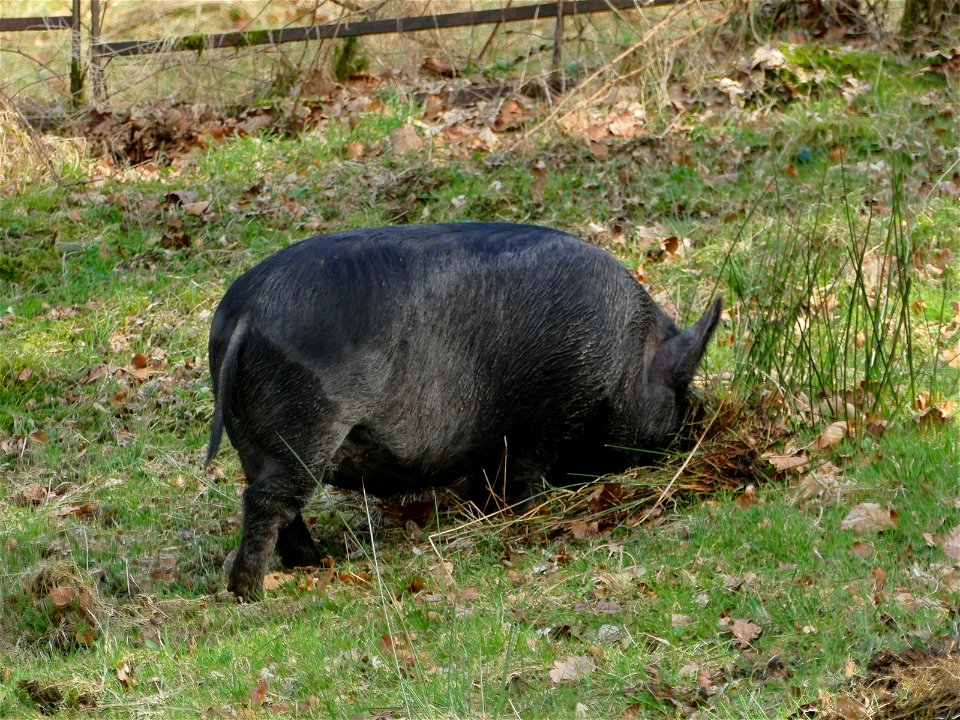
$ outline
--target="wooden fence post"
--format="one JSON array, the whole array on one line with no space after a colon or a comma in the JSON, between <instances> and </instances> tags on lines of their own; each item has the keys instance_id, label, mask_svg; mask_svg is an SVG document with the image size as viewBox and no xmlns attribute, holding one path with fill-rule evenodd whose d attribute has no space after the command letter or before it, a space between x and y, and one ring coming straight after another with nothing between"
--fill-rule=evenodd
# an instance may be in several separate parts
<instances>
[{"instance_id":1,"label":"wooden fence post","mask_svg":"<svg viewBox=\"0 0 960 720\"><path fill-rule=\"evenodd\" d=\"M72 0L71 32L71 51L70 80L71 102L74 109L78 109L81 105L83 92L83 73L81 57L80 10L80 0Z\"/></svg>"},{"instance_id":2,"label":"wooden fence post","mask_svg":"<svg viewBox=\"0 0 960 720\"><path fill-rule=\"evenodd\" d=\"M101 13L100 0L90 0L91 4L90 46L90 60L93 94L95 102L99 105L106 104L106 95L101 64L100 45Z\"/></svg>"},{"instance_id":3,"label":"wooden fence post","mask_svg":"<svg viewBox=\"0 0 960 720\"><path fill-rule=\"evenodd\" d=\"M558 0L557 4L556 21L554 33L554 43L552 59L552 68L554 79L561 79L562 49L564 29L564 0Z\"/></svg>"}]
</instances>

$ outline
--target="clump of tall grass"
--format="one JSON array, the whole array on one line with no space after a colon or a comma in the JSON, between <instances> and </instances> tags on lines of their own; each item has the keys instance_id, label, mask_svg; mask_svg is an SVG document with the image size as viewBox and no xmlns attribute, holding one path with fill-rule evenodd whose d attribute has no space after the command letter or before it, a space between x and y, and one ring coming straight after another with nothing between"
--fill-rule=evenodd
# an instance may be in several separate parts
<instances>
[{"instance_id":1,"label":"clump of tall grass","mask_svg":"<svg viewBox=\"0 0 960 720\"><path fill-rule=\"evenodd\" d=\"M732 316L735 336L742 341L732 372L737 387L748 395L771 391L795 417L814 422L828 416L856 425L883 422L913 405L919 394L940 398L957 389L958 377L938 359L937 347L943 342L944 312L954 279L948 272L937 280L942 294L932 330L920 312L926 306L917 294L918 253L907 212L902 171L892 170L886 203L855 203L842 176L839 208L829 208L823 185L819 199L805 207L789 207L777 196L778 211L748 238L749 218L727 254L723 274L735 301Z\"/></svg>"},{"instance_id":2,"label":"clump of tall grass","mask_svg":"<svg viewBox=\"0 0 960 720\"><path fill-rule=\"evenodd\" d=\"M82 153L77 141L48 135L42 135L30 126L20 113L4 95L0 94L0 192L9 187L15 191L22 185L37 181L59 181L66 168L77 165L81 161Z\"/></svg>"}]
</instances>

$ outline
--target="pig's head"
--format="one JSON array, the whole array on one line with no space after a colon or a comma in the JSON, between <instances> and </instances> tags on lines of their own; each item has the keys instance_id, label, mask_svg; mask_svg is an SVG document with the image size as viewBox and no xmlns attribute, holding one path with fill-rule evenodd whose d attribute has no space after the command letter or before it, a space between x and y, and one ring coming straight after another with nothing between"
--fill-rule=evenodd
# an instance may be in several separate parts
<instances>
[{"instance_id":1,"label":"pig's head","mask_svg":"<svg viewBox=\"0 0 960 720\"><path fill-rule=\"evenodd\" d=\"M647 358L644 369L645 377L634 386L634 407L638 410L636 433L637 449L660 448L669 445L681 428L688 411L690 385L721 316L722 299L718 298L696 323L678 333L675 328Z\"/></svg>"}]
</instances>

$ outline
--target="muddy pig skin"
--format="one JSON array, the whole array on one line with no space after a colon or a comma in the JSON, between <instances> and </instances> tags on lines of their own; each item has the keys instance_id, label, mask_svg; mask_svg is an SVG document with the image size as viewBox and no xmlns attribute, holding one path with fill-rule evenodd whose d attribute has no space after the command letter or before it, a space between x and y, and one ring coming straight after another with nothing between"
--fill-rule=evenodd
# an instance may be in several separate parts
<instances>
[{"instance_id":1,"label":"muddy pig skin","mask_svg":"<svg viewBox=\"0 0 960 720\"><path fill-rule=\"evenodd\" d=\"M631 467L637 456L625 448L647 451L668 446L683 422L689 385L720 316L720 299L694 324L682 332L614 256L571 235L544 227L504 224L448 224L357 229L315 237L284 248L240 276L227 291L213 318L208 345L215 405L207 463L216 456L224 428L239 456L248 483L243 500L243 534L229 576L229 590L249 600L259 596L266 567L275 549L286 566L315 565L321 559L300 512L320 481L382 497L452 484L482 507L489 498L491 481L507 503L524 501L544 480L560 484Z\"/></svg>"}]
</instances>

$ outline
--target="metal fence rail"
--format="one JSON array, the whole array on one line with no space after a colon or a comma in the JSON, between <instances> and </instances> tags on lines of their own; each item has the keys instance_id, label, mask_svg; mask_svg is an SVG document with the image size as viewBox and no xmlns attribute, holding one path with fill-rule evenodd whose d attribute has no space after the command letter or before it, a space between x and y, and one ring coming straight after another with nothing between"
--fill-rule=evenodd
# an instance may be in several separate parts
<instances>
[{"instance_id":1,"label":"metal fence rail","mask_svg":"<svg viewBox=\"0 0 960 720\"><path fill-rule=\"evenodd\" d=\"M42 31L47 30L55 30L66 29L72 27L73 21L73 15L68 16L51 16L6 18L0 17L0 32Z\"/></svg>"},{"instance_id":2,"label":"metal fence rail","mask_svg":"<svg viewBox=\"0 0 960 720\"><path fill-rule=\"evenodd\" d=\"M562 24L565 19L590 14L635 10L679 4L685 0L557 0L483 10L466 11L350 22L335 22L290 28L228 32L143 40L101 41L101 0L90 0L91 17L89 43L90 51L89 65L95 99L104 101L106 93L103 81L103 62L113 58L164 52L192 51L197 52L222 48L273 45L294 42L422 31L490 24L556 19L557 26L554 36L559 40L555 52L555 65L559 55L559 41L562 37ZM72 100L76 106L82 101L83 83L87 68L81 56L80 0L72 0L72 15L62 16L0 18L0 32L72 30L70 80Z\"/></svg>"},{"instance_id":3,"label":"metal fence rail","mask_svg":"<svg viewBox=\"0 0 960 720\"><path fill-rule=\"evenodd\" d=\"M353 22L335 22L316 25L270 30L230 32L152 40L130 40L99 43L97 53L104 58L174 51L200 51L210 49L259 45L273 45L291 42L419 31L530 20L573 17L580 15L627 10L638 10L651 7L677 4L677 0L651 0L647 3L636 0L565 0L512 7Z\"/></svg>"}]
</instances>

